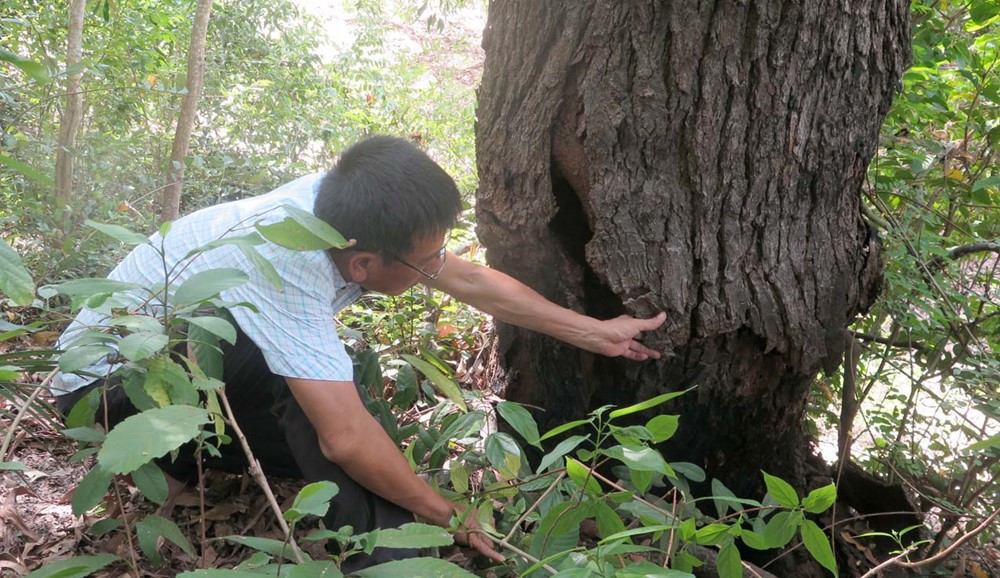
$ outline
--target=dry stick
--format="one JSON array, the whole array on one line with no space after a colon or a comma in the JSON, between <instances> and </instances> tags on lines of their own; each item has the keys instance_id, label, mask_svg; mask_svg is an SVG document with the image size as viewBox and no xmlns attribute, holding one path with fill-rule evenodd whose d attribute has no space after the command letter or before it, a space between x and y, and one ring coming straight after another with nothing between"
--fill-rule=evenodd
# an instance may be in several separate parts
<instances>
[{"instance_id":1,"label":"dry stick","mask_svg":"<svg viewBox=\"0 0 1000 578\"><path fill-rule=\"evenodd\" d=\"M510 550L516 554L524 558L534 564L538 564L540 560L526 552L509 543L506 538L502 539L498 539L479 529L473 531L479 533L487 538L499 546ZM543 564L541 567L554 575L558 573L558 570L547 564Z\"/></svg>"},{"instance_id":2,"label":"dry stick","mask_svg":"<svg viewBox=\"0 0 1000 578\"><path fill-rule=\"evenodd\" d=\"M508 543L520 525L538 506L558 485L566 475L566 471L564 469L543 493L522 515L513 525L510 531L502 540L503 543Z\"/></svg>"},{"instance_id":3,"label":"dry stick","mask_svg":"<svg viewBox=\"0 0 1000 578\"><path fill-rule=\"evenodd\" d=\"M936 555L918 562L903 562L895 561L897 565L908 568L916 568L936 563L943 560L949 556L959 547L966 542L986 529L1000 514L1000 509L997 509L978 526L965 534L958 539L950 546Z\"/></svg>"},{"instance_id":4,"label":"dry stick","mask_svg":"<svg viewBox=\"0 0 1000 578\"><path fill-rule=\"evenodd\" d=\"M140 575L130 526L121 495L118 476L114 476L112 485L118 506L128 542L132 569L137 577Z\"/></svg>"},{"instance_id":5,"label":"dry stick","mask_svg":"<svg viewBox=\"0 0 1000 578\"><path fill-rule=\"evenodd\" d=\"M217 392L230 424L240 443L249 464L249 472L264 492L267 499L292 550L296 563L303 564L302 554L283 516L280 508L259 463L254 456L242 431L239 427L223 388L218 388Z\"/></svg>"},{"instance_id":6,"label":"dry stick","mask_svg":"<svg viewBox=\"0 0 1000 578\"><path fill-rule=\"evenodd\" d=\"M676 529L672 527L669 532L669 538L662 568L667 568L671 558L676 535ZM671 517L676 520L676 512L678 493L676 487L671 490L672 498Z\"/></svg>"},{"instance_id":7,"label":"dry stick","mask_svg":"<svg viewBox=\"0 0 1000 578\"><path fill-rule=\"evenodd\" d=\"M6 461L7 452L10 446L15 432L20 422L27 413L29 407L37 398L42 390L45 389L48 383L57 373L59 369L53 369L45 378L26 400L24 404L19 409L11 424L10 428L6 434L0 447L0 461Z\"/></svg>"},{"instance_id":8,"label":"dry stick","mask_svg":"<svg viewBox=\"0 0 1000 578\"><path fill-rule=\"evenodd\" d=\"M878 574L881 570L893 565L914 551L918 547L912 546L906 549L898 555L888 559L877 565L860 577L861 578L869 578Z\"/></svg>"},{"instance_id":9,"label":"dry stick","mask_svg":"<svg viewBox=\"0 0 1000 578\"><path fill-rule=\"evenodd\" d=\"M200 443L195 454L198 476L199 504L199 513L200 539L201 553L199 563L200 568L206 568L206 552L207 546L206 529L205 506L205 496L204 473L201 455L201 446Z\"/></svg>"}]
</instances>

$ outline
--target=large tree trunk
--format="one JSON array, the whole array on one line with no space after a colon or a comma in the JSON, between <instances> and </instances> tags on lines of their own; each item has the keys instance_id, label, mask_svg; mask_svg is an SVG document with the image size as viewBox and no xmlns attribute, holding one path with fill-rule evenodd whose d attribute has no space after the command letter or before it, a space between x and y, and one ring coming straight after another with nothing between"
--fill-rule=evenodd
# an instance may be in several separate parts
<instances>
[{"instance_id":1,"label":"large tree trunk","mask_svg":"<svg viewBox=\"0 0 1000 578\"><path fill-rule=\"evenodd\" d=\"M883 119L909 55L909 4L903 0L804 2L788 0L672 2L648 0L492 1L484 40L486 63L479 101L477 140L480 187L477 204L478 229L491 265L517 277L556 302L598 317L668 311L668 322L645 342L668 353L662 361L638 363L594 356L534 333L499 324L496 355L507 398L543 407L542 426L554 426L603 404L624 404L698 384L666 410L682 414L680 431L667 450L668 459L695 462L745 496L756 492L764 469L802 487L808 442L801 426L810 384L820 369L835 370L843 356L843 329L877 297L881 266L879 243L860 216L860 191Z\"/></svg>"},{"instance_id":2,"label":"large tree trunk","mask_svg":"<svg viewBox=\"0 0 1000 578\"><path fill-rule=\"evenodd\" d=\"M83 107L81 87L83 70L73 70L82 61L82 35L85 16L86 0L71 0L69 8L66 66L70 73L66 79L66 101L60 120L59 146L56 152L55 182L56 186L56 206L63 206L67 205L72 197L73 181L73 167L75 138L83 116Z\"/></svg>"},{"instance_id":3,"label":"large tree trunk","mask_svg":"<svg viewBox=\"0 0 1000 578\"><path fill-rule=\"evenodd\" d=\"M187 154L196 116L198 102L204 77L207 29L213 0L198 0L192 30L188 53L186 86L187 92L183 100L173 143L167 184L161 196L161 220L172 221L178 217L184 170L184 160Z\"/></svg>"}]
</instances>

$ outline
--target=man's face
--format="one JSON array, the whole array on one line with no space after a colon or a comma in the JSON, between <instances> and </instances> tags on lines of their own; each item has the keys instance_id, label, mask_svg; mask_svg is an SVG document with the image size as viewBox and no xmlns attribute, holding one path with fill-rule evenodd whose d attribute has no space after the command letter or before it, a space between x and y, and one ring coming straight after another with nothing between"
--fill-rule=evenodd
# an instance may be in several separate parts
<instances>
[{"instance_id":1,"label":"man's face","mask_svg":"<svg viewBox=\"0 0 1000 578\"><path fill-rule=\"evenodd\" d=\"M444 254L442 250L446 241L445 233L420 238L415 241L413 250L394 259L384 259L379 255L367 269L367 278L361 284L365 289L389 295L399 295L418 283L434 277L442 270L444 262Z\"/></svg>"}]
</instances>

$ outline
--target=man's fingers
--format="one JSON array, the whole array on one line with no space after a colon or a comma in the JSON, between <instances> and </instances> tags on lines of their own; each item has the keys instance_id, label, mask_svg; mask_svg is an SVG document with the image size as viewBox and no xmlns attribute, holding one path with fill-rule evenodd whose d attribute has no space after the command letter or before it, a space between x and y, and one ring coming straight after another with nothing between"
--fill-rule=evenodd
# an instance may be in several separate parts
<instances>
[{"instance_id":1,"label":"man's fingers","mask_svg":"<svg viewBox=\"0 0 1000 578\"><path fill-rule=\"evenodd\" d=\"M645 331L658 329L665 322L666 318L666 312L661 312L653 317L643 320L642 330Z\"/></svg>"},{"instance_id":2,"label":"man's fingers","mask_svg":"<svg viewBox=\"0 0 1000 578\"><path fill-rule=\"evenodd\" d=\"M661 357L661 353L645 346L637 341L632 341L630 347L630 351L636 354L643 356L643 359L648 358L658 359Z\"/></svg>"},{"instance_id":3,"label":"man's fingers","mask_svg":"<svg viewBox=\"0 0 1000 578\"><path fill-rule=\"evenodd\" d=\"M501 563L505 561L504 556L492 548L492 545L488 539L478 534L470 534L469 537L470 544L476 551L490 559Z\"/></svg>"}]
</instances>

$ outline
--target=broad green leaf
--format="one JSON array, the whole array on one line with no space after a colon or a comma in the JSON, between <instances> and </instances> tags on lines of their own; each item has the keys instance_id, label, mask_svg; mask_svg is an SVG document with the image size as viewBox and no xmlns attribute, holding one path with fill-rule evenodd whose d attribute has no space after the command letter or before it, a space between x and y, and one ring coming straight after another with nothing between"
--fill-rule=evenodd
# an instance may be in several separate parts
<instances>
[{"instance_id":1,"label":"broad green leaf","mask_svg":"<svg viewBox=\"0 0 1000 578\"><path fill-rule=\"evenodd\" d=\"M771 548L779 548L788 544L794 536L799 524L801 517L787 511L781 511L773 515L766 524L763 533L764 537Z\"/></svg>"},{"instance_id":2,"label":"broad green leaf","mask_svg":"<svg viewBox=\"0 0 1000 578\"><path fill-rule=\"evenodd\" d=\"M586 419L584 420L577 420L566 423L556 427L540 437L540 442L550 438L580 426L591 423L592 420Z\"/></svg>"},{"instance_id":3,"label":"broad green leaf","mask_svg":"<svg viewBox=\"0 0 1000 578\"><path fill-rule=\"evenodd\" d=\"M255 227L265 238L283 247L295 250L324 250L332 248L346 248L348 244L344 237L326 222L307 212L290 205L281 206L290 215L278 223L268 224L255 223Z\"/></svg>"},{"instance_id":4,"label":"broad green leaf","mask_svg":"<svg viewBox=\"0 0 1000 578\"><path fill-rule=\"evenodd\" d=\"M729 525L720 523L712 523L699 528L695 533L693 541L698 544L707 545L718 545L727 537L730 527Z\"/></svg>"},{"instance_id":5,"label":"broad green leaf","mask_svg":"<svg viewBox=\"0 0 1000 578\"><path fill-rule=\"evenodd\" d=\"M972 444L964 449L963 452L974 452L998 446L1000 446L1000 434L992 437Z\"/></svg>"},{"instance_id":6,"label":"broad green leaf","mask_svg":"<svg viewBox=\"0 0 1000 578\"><path fill-rule=\"evenodd\" d=\"M98 454L98 461L107 470L114 473L130 473L149 461L163 456L196 437L202 426L210 420L207 411L201 408L181 405L150 409L125 419L109 432L103 446Z\"/></svg>"},{"instance_id":7,"label":"broad green leaf","mask_svg":"<svg viewBox=\"0 0 1000 578\"><path fill-rule=\"evenodd\" d=\"M196 317L188 318L189 323L205 330L232 344L236 344L237 332L233 324L224 318L212 316L198 316Z\"/></svg>"},{"instance_id":8,"label":"broad green leaf","mask_svg":"<svg viewBox=\"0 0 1000 578\"><path fill-rule=\"evenodd\" d=\"M67 281L52 287L56 292L72 297L87 297L95 295L114 293L133 290L142 287L137 284L103 278L85 278Z\"/></svg>"},{"instance_id":9,"label":"broad green leaf","mask_svg":"<svg viewBox=\"0 0 1000 578\"><path fill-rule=\"evenodd\" d=\"M81 516L99 504L107 493L114 476L98 463L90 471L79 483L73 493L71 500L72 511L75 516Z\"/></svg>"},{"instance_id":10,"label":"broad green leaf","mask_svg":"<svg viewBox=\"0 0 1000 578\"><path fill-rule=\"evenodd\" d=\"M687 572L674 569L664 568L648 561L639 561L641 562L629 564L623 568L615 571L614 578L694 578L694 575Z\"/></svg>"},{"instance_id":11,"label":"broad green leaf","mask_svg":"<svg viewBox=\"0 0 1000 578\"><path fill-rule=\"evenodd\" d=\"M62 430L62 434L74 440L86 443L98 443L103 442L106 436L105 436L104 432L93 427L76 427Z\"/></svg>"},{"instance_id":12,"label":"broad green leaf","mask_svg":"<svg viewBox=\"0 0 1000 578\"><path fill-rule=\"evenodd\" d=\"M408 523L397 528L383 529L379 530L376 539L376 546L390 548L426 548L444 546L453 544L454 540L446 529L436 526L419 523Z\"/></svg>"},{"instance_id":13,"label":"broad green leaf","mask_svg":"<svg viewBox=\"0 0 1000 578\"><path fill-rule=\"evenodd\" d=\"M84 221L86 225L99 231L127 245L136 245L149 243L148 237L132 231L124 227L113 224L103 224L89 220Z\"/></svg>"},{"instance_id":14,"label":"broad green leaf","mask_svg":"<svg viewBox=\"0 0 1000 578\"><path fill-rule=\"evenodd\" d=\"M106 518L96 521L91 527L91 533L96 537L100 537L116 529L122 525L121 521L116 518Z\"/></svg>"},{"instance_id":15,"label":"broad green leaf","mask_svg":"<svg viewBox=\"0 0 1000 578\"><path fill-rule=\"evenodd\" d=\"M284 288L283 280L271 262L264 258L253 246L238 245L239 250L243 253L255 268L259 272L263 275L265 279L281 292Z\"/></svg>"},{"instance_id":16,"label":"broad green leaf","mask_svg":"<svg viewBox=\"0 0 1000 578\"><path fill-rule=\"evenodd\" d=\"M593 505L599 535L603 537L617 534L626 530L626 528L620 515L604 501L595 501Z\"/></svg>"},{"instance_id":17,"label":"broad green leaf","mask_svg":"<svg viewBox=\"0 0 1000 578\"><path fill-rule=\"evenodd\" d=\"M166 518L156 515L150 515L136 523L136 533L140 547L145 555L156 564L161 564L163 561L159 553L158 544L158 538L163 537L179 547L191 557L195 556L192 546L174 522Z\"/></svg>"},{"instance_id":18,"label":"broad green leaf","mask_svg":"<svg viewBox=\"0 0 1000 578\"><path fill-rule=\"evenodd\" d=\"M93 344L73 347L67 350L59 356L59 366L61 372L68 373L74 373L86 368L113 353L113 349L105 345Z\"/></svg>"},{"instance_id":19,"label":"broad green leaf","mask_svg":"<svg viewBox=\"0 0 1000 578\"><path fill-rule=\"evenodd\" d=\"M663 532L678 528L676 525L644 525L640 527L625 530L608 536L600 540L599 544L604 544L638 535L642 535Z\"/></svg>"},{"instance_id":20,"label":"broad green leaf","mask_svg":"<svg viewBox=\"0 0 1000 578\"><path fill-rule=\"evenodd\" d=\"M29 165L4 154L0 154L0 165L4 165L21 174L33 181L47 187L54 188L55 184L53 179L48 175L40 171L35 169ZM1 53L3 48L0 48Z\"/></svg>"},{"instance_id":21,"label":"broad green leaf","mask_svg":"<svg viewBox=\"0 0 1000 578\"><path fill-rule=\"evenodd\" d=\"M768 492L775 500L780 505L789 508L797 507L800 503L797 494L792 486L783 480L762 471Z\"/></svg>"},{"instance_id":22,"label":"broad green leaf","mask_svg":"<svg viewBox=\"0 0 1000 578\"><path fill-rule=\"evenodd\" d=\"M8 50L4 48L0 47L0 61L12 64L37 82L44 83L49 82L51 78L46 68L43 64L33 61Z\"/></svg>"},{"instance_id":23,"label":"broad green leaf","mask_svg":"<svg viewBox=\"0 0 1000 578\"><path fill-rule=\"evenodd\" d=\"M834 577L838 576L835 557L832 550L829 539L822 529L811 520L805 519L800 527L800 532L803 542L810 553L819 563L830 571Z\"/></svg>"},{"instance_id":24,"label":"broad green leaf","mask_svg":"<svg viewBox=\"0 0 1000 578\"><path fill-rule=\"evenodd\" d=\"M410 365L403 365L397 370L395 384L395 391L391 400L392 405L398 408L407 409L416 401L419 391L415 369Z\"/></svg>"},{"instance_id":25,"label":"broad green leaf","mask_svg":"<svg viewBox=\"0 0 1000 578\"><path fill-rule=\"evenodd\" d=\"M467 407L458 384L450 377L443 373L430 363L424 360L411 355L406 354L401 356L416 369L425 375L438 389L444 395L464 412L468 411Z\"/></svg>"},{"instance_id":26,"label":"broad green leaf","mask_svg":"<svg viewBox=\"0 0 1000 578\"><path fill-rule=\"evenodd\" d=\"M727 543L721 548L717 558L717 565L718 573L720 578L742 578L743 575L740 555L738 550L733 543Z\"/></svg>"},{"instance_id":27,"label":"broad green leaf","mask_svg":"<svg viewBox=\"0 0 1000 578\"><path fill-rule=\"evenodd\" d=\"M158 333L164 333L164 327L160 320L154 317L145 315L126 315L128 316L117 317L108 321L108 326L123 327L133 332Z\"/></svg>"},{"instance_id":28,"label":"broad green leaf","mask_svg":"<svg viewBox=\"0 0 1000 578\"><path fill-rule=\"evenodd\" d=\"M164 504L168 495L168 485L164 474L160 468L153 462L148 462L132 472L131 477L136 486L143 495L148 499L160 505Z\"/></svg>"},{"instance_id":29,"label":"broad green leaf","mask_svg":"<svg viewBox=\"0 0 1000 578\"><path fill-rule=\"evenodd\" d=\"M570 452L590 436L581 436L577 435L566 439L561 442L550 452L543 457L539 464L537 471L539 473L543 472L550 466L562 462L562 457Z\"/></svg>"},{"instance_id":30,"label":"broad green leaf","mask_svg":"<svg viewBox=\"0 0 1000 578\"><path fill-rule=\"evenodd\" d=\"M653 436L651 440L654 443L661 443L669 439L674 435L678 428L679 422L679 416L675 415L658 415L649 420L646 425L646 428Z\"/></svg>"},{"instance_id":31,"label":"broad green leaf","mask_svg":"<svg viewBox=\"0 0 1000 578\"><path fill-rule=\"evenodd\" d=\"M176 578L260 578L261 574L257 572L251 572L244 570L210 569L212 570L193 570L189 572L181 572ZM330 578L335 578L337 574L330 574Z\"/></svg>"},{"instance_id":32,"label":"broad green leaf","mask_svg":"<svg viewBox=\"0 0 1000 578\"><path fill-rule=\"evenodd\" d=\"M502 401L496 407L497 411L514 429L519 434L530 444L541 449L539 441L539 434L536 422L529 412L520 405L512 402Z\"/></svg>"},{"instance_id":33,"label":"broad green leaf","mask_svg":"<svg viewBox=\"0 0 1000 578\"><path fill-rule=\"evenodd\" d=\"M437 558L415 558L413 559L392 561L354 572L353 575L364 578L475 578L475 575L448 561Z\"/></svg>"},{"instance_id":34,"label":"broad green leaf","mask_svg":"<svg viewBox=\"0 0 1000 578\"><path fill-rule=\"evenodd\" d=\"M84 578L91 575L95 571L121 558L111 554L99 554L89 556L79 556L47 563L38 569L28 574L26 578Z\"/></svg>"},{"instance_id":35,"label":"broad green leaf","mask_svg":"<svg viewBox=\"0 0 1000 578\"><path fill-rule=\"evenodd\" d=\"M330 500L338 494L339 488L334 482L322 481L306 485L297 495L291 507L284 515L286 520L295 521L309 515L321 517L328 512Z\"/></svg>"},{"instance_id":36,"label":"broad green leaf","mask_svg":"<svg viewBox=\"0 0 1000 578\"><path fill-rule=\"evenodd\" d=\"M837 494L836 486L832 483L829 485L814 489L802 500L802 504L807 512L817 514L824 512L832 506L836 500Z\"/></svg>"},{"instance_id":37,"label":"broad green leaf","mask_svg":"<svg viewBox=\"0 0 1000 578\"><path fill-rule=\"evenodd\" d=\"M625 445L617 445L599 451L603 454L619 460L632 469L660 473L673 477L677 476L658 451L648 447Z\"/></svg>"},{"instance_id":38,"label":"broad green leaf","mask_svg":"<svg viewBox=\"0 0 1000 578\"><path fill-rule=\"evenodd\" d=\"M601 492L601 486L590 472L590 468L575 459L566 457L566 470L569 477L576 483L578 487L585 489L588 494L593 495L599 495Z\"/></svg>"},{"instance_id":39,"label":"broad green leaf","mask_svg":"<svg viewBox=\"0 0 1000 578\"><path fill-rule=\"evenodd\" d=\"M313 561L291 566L284 578L341 578L343 575L335 563L331 561Z\"/></svg>"},{"instance_id":40,"label":"broad green leaf","mask_svg":"<svg viewBox=\"0 0 1000 578\"><path fill-rule=\"evenodd\" d=\"M518 477L522 462L520 449L515 440L507 433L498 432L489 435L485 441L485 450L487 458L495 469L506 479L512 479Z\"/></svg>"},{"instance_id":41,"label":"broad green leaf","mask_svg":"<svg viewBox=\"0 0 1000 578\"><path fill-rule=\"evenodd\" d=\"M152 333L141 332L137 333L132 333L123 338L119 344L119 352L127 359L134 362L143 360L163 350L167 345L169 340L168 336L162 333Z\"/></svg>"},{"instance_id":42,"label":"broad green leaf","mask_svg":"<svg viewBox=\"0 0 1000 578\"><path fill-rule=\"evenodd\" d=\"M666 402L680 396L694 388L688 388L690 389L678 392L672 392L660 395L646 401L623 408L618 409L610 412L609 417L612 419L632 414L646 410Z\"/></svg>"},{"instance_id":43,"label":"broad green leaf","mask_svg":"<svg viewBox=\"0 0 1000 578\"><path fill-rule=\"evenodd\" d=\"M0 471L27 471L27 466L20 462L11 461L11 462L4 461L0 461Z\"/></svg>"},{"instance_id":44,"label":"broad green leaf","mask_svg":"<svg viewBox=\"0 0 1000 578\"><path fill-rule=\"evenodd\" d=\"M212 379L219 380L223 379L223 355L219 345L219 339L217 335L193 324L188 329L188 345L194 356L195 363L206 376Z\"/></svg>"},{"instance_id":45,"label":"broad green leaf","mask_svg":"<svg viewBox=\"0 0 1000 578\"><path fill-rule=\"evenodd\" d=\"M469 483L470 473L468 467L462 462L458 460L452 460L449 470L449 479L455 491L460 494L466 494L469 490Z\"/></svg>"},{"instance_id":46,"label":"broad green leaf","mask_svg":"<svg viewBox=\"0 0 1000 578\"><path fill-rule=\"evenodd\" d=\"M700 483L704 481L706 477L704 470L695 464L688 462L671 462L669 465L676 473L693 482Z\"/></svg>"},{"instance_id":47,"label":"broad green leaf","mask_svg":"<svg viewBox=\"0 0 1000 578\"><path fill-rule=\"evenodd\" d=\"M762 535L754 531L746 529L743 529L740 535L740 537L747 546L756 550L766 550L770 549L767 539Z\"/></svg>"},{"instance_id":48,"label":"broad green leaf","mask_svg":"<svg viewBox=\"0 0 1000 578\"><path fill-rule=\"evenodd\" d=\"M31 275L25 267L19 255L8 244L5 239L0 238L0 293L6 294L16 305L27 306L31 304L34 298L35 288Z\"/></svg>"},{"instance_id":49,"label":"broad green leaf","mask_svg":"<svg viewBox=\"0 0 1000 578\"><path fill-rule=\"evenodd\" d=\"M269 538L262 538L246 536L230 535L219 538L237 543L274 556L281 556L289 560L293 559L292 550L290 546L282 541Z\"/></svg>"},{"instance_id":50,"label":"broad green leaf","mask_svg":"<svg viewBox=\"0 0 1000 578\"><path fill-rule=\"evenodd\" d=\"M229 268L219 268L204 271L194 274L181 284L174 294L174 306L197 304L218 296L222 291L244 284L248 279L246 273L237 269Z\"/></svg>"},{"instance_id":51,"label":"broad green leaf","mask_svg":"<svg viewBox=\"0 0 1000 578\"><path fill-rule=\"evenodd\" d=\"M739 504L731 499L736 498L735 494L724 485L721 481L713 478L711 485L713 502L719 517L723 517L727 514L729 507L735 511L739 510Z\"/></svg>"}]
</instances>

